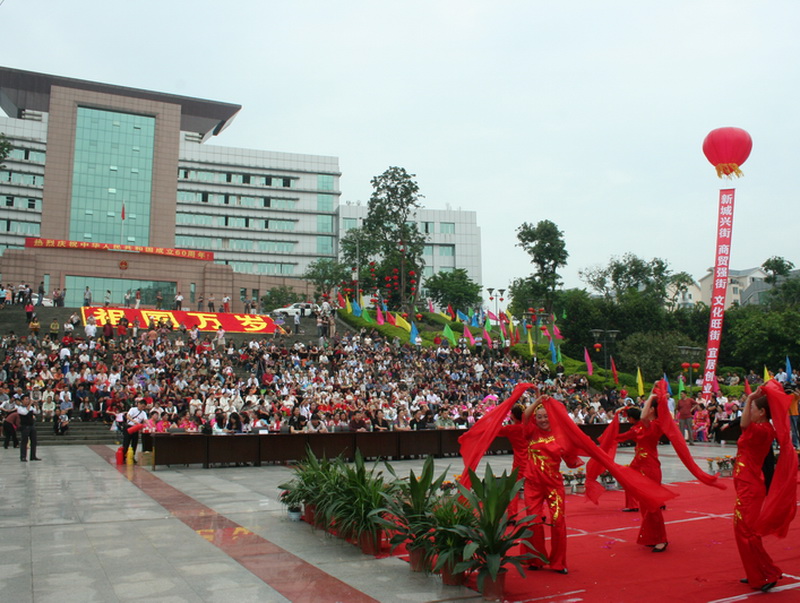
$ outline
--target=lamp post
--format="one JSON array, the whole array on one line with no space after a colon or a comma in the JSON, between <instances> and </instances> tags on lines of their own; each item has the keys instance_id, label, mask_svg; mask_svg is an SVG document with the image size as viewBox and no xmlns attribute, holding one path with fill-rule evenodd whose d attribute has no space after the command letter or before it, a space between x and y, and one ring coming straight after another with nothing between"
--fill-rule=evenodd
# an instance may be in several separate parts
<instances>
[{"instance_id":1,"label":"lamp post","mask_svg":"<svg viewBox=\"0 0 800 603\"><path fill-rule=\"evenodd\" d=\"M604 370L608 371L608 346L607 348L608 341L614 342L620 332L619 330L592 329L590 330L595 340L595 350L597 351L599 346L603 348L604 354ZM600 342L602 337L602 344Z\"/></svg>"},{"instance_id":2,"label":"lamp post","mask_svg":"<svg viewBox=\"0 0 800 603\"><path fill-rule=\"evenodd\" d=\"M546 317L548 315L544 307L535 308L530 306L524 313L525 317L531 325L531 328L535 329L534 338L535 341L534 346L534 357L538 357L538 342L540 331L540 329L537 324L540 318Z\"/></svg>"},{"instance_id":3,"label":"lamp post","mask_svg":"<svg viewBox=\"0 0 800 603\"><path fill-rule=\"evenodd\" d=\"M682 368L689 371L689 396L692 397L693 370L699 370L700 364L696 361L701 358L705 351L705 349L700 347L684 346L677 346L679 351L683 357L687 358L688 362L682 363Z\"/></svg>"},{"instance_id":4,"label":"lamp post","mask_svg":"<svg viewBox=\"0 0 800 603\"><path fill-rule=\"evenodd\" d=\"M492 287L488 287L487 291L489 294L489 301L495 301L495 316L498 316L498 324L499 322L499 302L504 302L504 294L506 289L502 288L496 289ZM497 296L494 295L495 290L497 291Z\"/></svg>"}]
</instances>

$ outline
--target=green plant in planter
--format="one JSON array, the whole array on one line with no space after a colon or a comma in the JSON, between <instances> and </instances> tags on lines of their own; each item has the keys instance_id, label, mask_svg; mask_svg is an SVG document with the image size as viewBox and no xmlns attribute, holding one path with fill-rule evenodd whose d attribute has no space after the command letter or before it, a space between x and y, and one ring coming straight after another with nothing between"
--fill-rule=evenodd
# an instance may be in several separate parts
<instances>
[{"instance_id":1,"label":"green plant in planter","mask_svg":"<svg viewBox=\"0 0 800 603\"><path fill-rule=\"evenodd\" d=\"M350 464L341 463L341 474L335 492L331 490L329 495L332 497L326 505L326 514L334 523L340 535L344 538L360 539L364 534L376 539L381 526L376 511L382 508L385 499L384 496L393 486L384 480L383 473L379 471L377 461L371 468L367 468L363 457L357 449L354 462Z\"/></svg>"},{"instance_id":2,"label":"green plant in planter","mask_svg":"<svg viewBox=\"0 0 800 603\"><path fill-rule=\"evenodd\" d=\"M463 561L456 565L454 572L477 570L477 581L479 590L483 590L484 581L488 575L494 581L507 564L513 565L524 578L523 564L535 559L544 559L541 555L535 552L527 539L532 535L531 525L536 516L531 515L516 519L516 525L510 525L507 508L522 486L518 481L516 470L509 475L505 471L499 476L495 476L488 464L482 480L470 469L471 488L467 489L463 485L459 485L459 490L464 502L474 513L475 521L473 525L455 526L454 529L468 541L462 550ZM512 555L511 549L520 544L532 551Z\"/></svg>"},{"instance_id":3,"label":"green plant in planter","mask_svg":"<svg viewBox=\"0 0 800 603\"><path fill-rule=\"evenodd\" d=\"M286 505L289 512L298 512L302 511L303 498L304 498L298 487L299 482L295 479L280 486L285 488L279 496L279 499L282 504Z\"/></svg>"},{"instance_id":4,"label":"green plant in planter","mask_svg":"<svg viewBox=\"0 0 800 603\"><path fill-rule=\"evenodd\" d=\"M456 568L464 559L463 555L465 547L469 542L463 530L455 529L461 527L475 527L476 517L471 507L464 504L456 494L449 494L442 497L437 501L432 513L434 524L431 534L431 553L436 555L436 562L433 569L438 572L447 566L451 569Z\"/></svg>"},{"instance_id":5,"label":"green plant in planter","mask_svg":"<svg viewBox=\"0 0 800 603\"><path fill-rule=\"evenodd\" d=\"M405 543L409 552L421 549L425 551L425 557L429 558L431 532L435 524L433 510L439 501L441 488L446 476L447 472L434 479L434 459L430 455L424 462L422 471L418 478L411 469L408 480L396 480L393 489L383 494L384 506L376 511L376 519L384 528L395 532L390 541L393 548ZM396 477L393 467L387 464L387 469Z\"/></svg>"},{"instance_id":6,"label":"green plant in planter","mask_svg":"<svg viewBox=\"0 0 800 603\"><path fill-rule=\"evenodd\" d=\"M291 492L292 499L300 501L306 505L314 505L315 511L316 523L323 525L331 523L330 506L336 498L336 491L341 483L340 477L345 463L339 458L333 460L317 458L311 450L307 447L306 456L294 469L294 478L278 487Z\"/></svg>"}]
</instances>

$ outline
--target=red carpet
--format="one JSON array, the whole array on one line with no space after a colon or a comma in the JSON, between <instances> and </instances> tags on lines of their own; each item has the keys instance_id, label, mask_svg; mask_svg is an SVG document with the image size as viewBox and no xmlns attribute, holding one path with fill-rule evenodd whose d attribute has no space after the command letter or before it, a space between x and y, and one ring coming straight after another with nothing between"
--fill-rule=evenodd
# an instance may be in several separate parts
<instances>
[{"instance_id":1,"label":"red carpet","mask_svg":"<svg viewBox=\"0 0 800 603\"><path fill-rule=\"evenodd\" d=\"M523 580L515 570L509 570L505 597L510 601L607 602L624 603L661 601L704 602L742 601L755 596L768 596L771 603L800 601L800 519L794 522L786 539L765 538L765 546L775 562L784 571L784 577L768 595L750 589L738 580L744 576L734 542L731 515L735 497L732 479L724 479L728 489L723 491L693 482L670 484L681 495L669 503L664 513L670 544L665 554L655 554L648 548L635 544L641 518L639 513L622 513L624 494L620 491L607 492L601 498L599 506L584 502L584 496L567 495L568 557L569 575L562 575L546 570L529 572Z\"/></svg>"}]
</instances>

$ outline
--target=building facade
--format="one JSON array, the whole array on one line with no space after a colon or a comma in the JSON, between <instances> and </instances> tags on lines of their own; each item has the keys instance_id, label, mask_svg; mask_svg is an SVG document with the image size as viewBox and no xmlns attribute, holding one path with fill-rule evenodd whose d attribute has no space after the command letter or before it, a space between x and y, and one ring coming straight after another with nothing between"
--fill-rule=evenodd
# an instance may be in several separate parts
<instances>
[{"instance_id":1,"label":"building facade","mask_svg":"<svg viewBox=\"0 0 800 603\"><path fill-rule=\"evenodd\" d=\"M421 298L426 296L424 279L440 272L463 268L474 282L482 285L481 242L481 235L477 220L477 213L473 211L455 210L448 209L442 210L420 208L415 217L419 230L427 239L423 254L425 264L420 291ZM343 234L353 228L357 228L367 215L367 206L359 203L346 202L339 205L339 231Z\"/></svg>"},{"instance_id":2,"label":"building facade","mask_svg":"<svg viewBox=\"0 0 800 603\"><path fill-rule=\"evenodd\" d=\"M0 130L12 144L13 150L0 172L0 277L5 283L29 282L34 288L44 280L46 290L66 289L66 305L80 305L87 285L97 296L108 289L118 305L127 291L141 290L145 305L153 303L158 293L168 300L181 291L189 308L201 298L231 296L234 310L240 310L244 299L258 298L271 287L289 285L299 292L310 293L309 285L298 278L312 261L321 257L336 257L340 171L337 158L220 147L204 143L222 132L242 108L238 105L10 69L0 67L0 106L8 117L0 117Z\"/></svg>"},{"instance_id":3,"label":"building facade","mask_svg":"<svg viewBox=\"0 0 800 603\"><path fill-rule=\"evenodd\" d=\"M729 279L727 288L725 309L735 305L760 304L760 293L765 292L764 279L769 275L760 267L750 269L740 270L730 269L728 273ZM713 268L709 268L706 274L698 280L701 291L701 301L710 307L713 284Z\"/></svg>"}]
</instances>

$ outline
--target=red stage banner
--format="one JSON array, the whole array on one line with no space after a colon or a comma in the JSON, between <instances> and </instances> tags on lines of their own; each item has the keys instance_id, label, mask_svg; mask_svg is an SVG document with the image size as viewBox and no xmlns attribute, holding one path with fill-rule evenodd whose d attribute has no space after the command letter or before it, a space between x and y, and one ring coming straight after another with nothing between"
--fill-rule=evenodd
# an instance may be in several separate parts
<instances>
[{"instance_id":1,"label":"red stage banner","mask_svg":"<svg viewBox=\"0 0 800 603\"><path fill-rule=\"evenodd\" d=\"M30 237L26 237L25 247L34 248L56 248L80 250L92 250L119 251L159 255L208 261L214 261L214 252L206 251L147 246L115 244L83 241L77 241Z\"/></svg>"},{"instance_id":2,"label":"red stage banner","mask_svg":"<svg viewBox=\"0 0 800 603\"><path fill-rule=\"evenodd\" d=\"M183 324L188 330L197 325L199 330L215 332L221 327L228 333L238 333L271 334L282 329L270 317L263 315L181 311L120 308L88 307L81 307L84 325L89 316L94 317L97 325L102 326L109 322L115 327L124 316L132 326L134 320L138 319L141 329L145 329L153 322L159 324L163 318L170 323L175 330Z\"/></svg>"},{"instance_id":3,"label":"red stage banner","mask_svg":"<svg viewBox=\"0 0 800 603\"><path fill-rule=\"evenodd\" d=\"M703 376L702 395L704 399L709 399L712 392L717 390L716 375L724 316L727 289L729 282L730 255L734 209L734 189L721 189L719 197L716 252L713 277L709 327L705 362Z\"/></svg>"}]
</instances>

